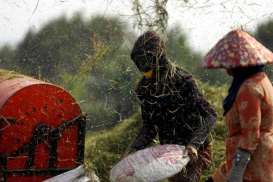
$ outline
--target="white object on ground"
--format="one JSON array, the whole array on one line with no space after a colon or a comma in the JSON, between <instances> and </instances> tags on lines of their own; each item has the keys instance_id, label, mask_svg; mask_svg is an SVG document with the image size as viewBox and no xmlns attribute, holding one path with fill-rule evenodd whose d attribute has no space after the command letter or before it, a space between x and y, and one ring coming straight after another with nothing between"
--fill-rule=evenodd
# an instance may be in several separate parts
<instances>
[{"instance_id":1,"label":"white object on ground","mask_svg":"<svg viewBox=\"0 0 273 182\"><path fill-rule=\"evenodd\" d=\"M153 182L168 178L180 172L186 166L190 159L184 146L176 145L171 145L159 145L142 150L138 151L135 153L128 156L115 165L112 169L110 173L110 181L113 182Z\"/></svg>"},{"instance_id":2,"label":"white object on ground","mask_svg":"<svg viewBox=\"0 0 273 182\"><path fill-rule=\"evenodd\" d=\"M49 179L48 179L43 182L91 182L90 177L89 179L86 175L85 177L85 170L83 166L83 165L80 166L74 169L61 174Z\"/></svg>"}]
</instances>

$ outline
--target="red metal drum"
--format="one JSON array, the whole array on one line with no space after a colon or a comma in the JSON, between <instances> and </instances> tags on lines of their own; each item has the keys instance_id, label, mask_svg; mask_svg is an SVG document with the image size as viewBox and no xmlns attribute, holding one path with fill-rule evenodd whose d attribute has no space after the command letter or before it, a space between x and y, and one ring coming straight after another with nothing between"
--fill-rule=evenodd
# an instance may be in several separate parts
<instances>
[{"instance_id":1,"label":"red metal drum","mask_svg":"<svg viewBox=\"0 0 273 182\"><path fill-rule=\"evenodd\" d=\"M80 108L73 97L65 90L57 86L25 76L17 75L7 76L6 73L4 75L0 74L0 165L0 181L17 182L23 182L42 181L53 176L74 168L83 163L84 150L85 122L85 118L82 116Z\"/></svg>"}]
</instances>

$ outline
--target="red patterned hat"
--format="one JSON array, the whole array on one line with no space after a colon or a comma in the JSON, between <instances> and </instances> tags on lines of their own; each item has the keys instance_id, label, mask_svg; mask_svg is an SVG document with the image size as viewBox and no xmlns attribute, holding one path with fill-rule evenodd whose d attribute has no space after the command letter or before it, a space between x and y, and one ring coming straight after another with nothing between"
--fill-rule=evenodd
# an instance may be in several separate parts
<instances>
[{"instance_id":1,"label":"red patterned hat","mask_svg":"<svg viewBox=\"0 0 273 182\"><path fill-rule=\"evenodd\" d=\"M207 54L203 59L202 66L206 68L227 68L246 67L250 66L263 65L273 63L273 53L265 47L254 38L247 33L241 30L233 30L220 40Z\"/></svg>"}]
</instances>

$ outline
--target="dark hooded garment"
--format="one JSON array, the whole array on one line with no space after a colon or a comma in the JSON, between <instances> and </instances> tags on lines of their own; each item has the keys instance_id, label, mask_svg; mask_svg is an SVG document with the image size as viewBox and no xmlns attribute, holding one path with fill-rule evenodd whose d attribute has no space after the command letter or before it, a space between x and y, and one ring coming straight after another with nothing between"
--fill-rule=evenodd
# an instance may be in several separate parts
<instances>
[{"instance_id":1,"label":"dark hooded garment","mask_svg":"<svg viewBox=\"0 0 273 182\"><path fill-rule=\"evenodd\" d=\"M211 146L209 142L208 136L214 125L216 120L216 114L198 90L196 85L190 74L170 63L166 57L165 47L163 42L155 32L146 32L137 39L131 54L132 61L134 61L140 72L154 71L150 78L143 77L139 83L135 92L140 102L142 114L143 125L131 146L131 150L139 150L144 148L149 145L154 138L158 135L161 144L178 144L186 146L190 144L196 147L198 151L198 155L196 160L192 161L186 166L186 170L183 170L168 180L172 182L195 182L199 181L201 174L211 163Z\"/></svg>"},{"instance_id":2,"label":"dark hooded garment","mask_svg":"<svg viewBox=\"0 0 273 182\"><path fill-rule=\"evenodd\" d=\"M135 92L140 102L142 114L143 125L131 147L132 149L139 150L144 148L158 135L161 144L168 144L193 145L198 149L206 147L209 143L208 136L214 125L216 120L216 113L198 90L198 89L191 75L182 69L171 64L166 58L164 44L154 32L145 32L136 42L132 52L131 57L134 61L141 72L145 72L152 69L156 74L151 78L142 78L137 87Z\"/></svg>"},{"instance_id":3,"label":"dark hooded garment","mask_svg":"<svg viewBox=\"0 0 273 182\"><path fill-rule=\"evenodd\" d=\"M191 76L183 71L182 69L176 68L173 76L169 75L170 73L166 73L168 77L158 82L154 79L149 79L143 78L139 83L136 92L141 104L142 117L143 121L143 126L131 147L137 150L145 148L156 136L157 132L161 144L175 144L186 145L191 144L197 148L208 144L208 135L214 124L216 119L216 115L214 111L199 92L196 85Z\"/></svg>"}]
</instances>

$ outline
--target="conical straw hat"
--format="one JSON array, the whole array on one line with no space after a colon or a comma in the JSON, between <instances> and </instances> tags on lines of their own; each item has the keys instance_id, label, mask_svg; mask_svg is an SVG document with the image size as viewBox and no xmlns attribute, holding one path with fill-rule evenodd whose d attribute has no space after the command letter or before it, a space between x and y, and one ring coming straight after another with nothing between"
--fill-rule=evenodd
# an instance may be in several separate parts
<instances>
[{"instance_id":1,"label":"conical straw hat","mask_svg":"<svg viewBox=\"0 0 273 182\"><path fill-rule=\"evenodd\" d=\"M233 30L226 35L219 41L217 43L207 54L203 59L202 66L206 68L227 68L246 67L259 65L263 65L273 63L273 53L265 47L254 38L247 33L241 30Z\"/></svg>"}]
</instances>

